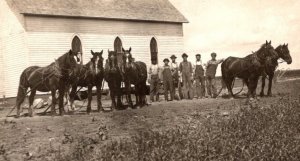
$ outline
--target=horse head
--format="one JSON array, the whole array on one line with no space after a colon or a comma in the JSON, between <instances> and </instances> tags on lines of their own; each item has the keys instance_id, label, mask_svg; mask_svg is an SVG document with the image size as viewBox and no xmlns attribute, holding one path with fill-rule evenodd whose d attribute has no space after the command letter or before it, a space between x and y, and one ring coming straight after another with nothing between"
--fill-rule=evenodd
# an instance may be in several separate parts
<instances>
[{"instance_id":1,"label":"horse head","mask_svg":"<svg viewBox=\"0 0 300 161\"><path fill-rule=\"evenodd\" d=\"M288 63L286 64L291 64L292 62L292 58L289 51L288 46L288 44L282 44L284 45L280 45L274 50L278 53L278 57L282 59Z\"/></svg>"},{"instance_id":2,"label":"horse head","mask_svg":"<svg viewBox=\"0 0 300 161\"><path fill-rule=\"evenodd\" d=\"M108 50L108 55L107 64L109 65L107 65L109 69L109 70L113 71L117 71L117 58L116 53L117 52L113 51Z\"/></svg>"},{"instance_id":3,"label":"horse head","mask_svg":"<svg viewBox=\"0 0 300 161\"><path fill-rule=\"evenodd\" d=\"M91 67L96 75L100 72L103 72L103 60L102 53L103 55L103 50L100 52L93 52L93 50L91 50L91 54L94 56L91 58Z\"/></svg>"},{"instance_id":4,"label":"horse head","mask_svg":"<svg viewBox=\"0 0 300 161\"><path fill-rule=\"evenodd\" d=\"M278 54L275 50L273 46L271 44L271 40L270 42L266 41L266 43L262 45L260 49L255 53L257 53L257 57L261 60L259 61L263 61L263 62L268 58L270 58L278 56Z\"/></svg>"},{"instance_id":5,"label":"horse head","mask_svg":"<svg viewBox=\"0 0 300 161\"><path fill-rule=\"evenodd\" d=\"M129 50L124 50L126 49L122 48L123 54L124 52L123 60L125 68L125 70L127 70L131 68L132 66L133 59L132 56L131 52L131 48L130 46Z\"/></svg>"},{"instance_id":6,"label":"horse head","mask_svg":"<svg viewBox=\"0 0 300 161\"><path fill-rule=\"evenodd\" d=\"M77 62L81 61L80 60L79 56L81 55L77 53L76 53L71 50L68 51L68 52L61 56L57 59L55 61L56 66L60 69L62 73L65 73L69 75L70 77L73 73L73 70L76 68Z\"/></svg>"}]
</instances>

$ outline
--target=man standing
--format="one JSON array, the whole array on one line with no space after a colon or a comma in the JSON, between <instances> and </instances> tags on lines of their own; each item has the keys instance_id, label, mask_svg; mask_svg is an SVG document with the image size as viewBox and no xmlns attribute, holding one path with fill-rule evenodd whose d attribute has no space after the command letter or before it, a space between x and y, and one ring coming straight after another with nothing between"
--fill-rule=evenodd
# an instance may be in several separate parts
<instances>
[{"instance_id":1,"label":"man standing","mask_svg":"<svg viewBox=\"0 0 300 161\"><path fill-rule=\"evenodd\" d=\"M150 100L151 102L155 102L154 97L155 95L156 97L156 101L159 101L159 81L160 83L159 76L159 68L157 63L157 59L155 58L154 58L150 61L152 61L152 65L151 63L149 70L149 75L148 80L150 84Z\"/></svg>"},{"instance_id":2,"label":"man standing","mask_svg":"<svg viewBox=\"0 0 300 161\"><path fill-rule=\"evenodd\" d=\"M198 98L203 98L205 95L205 82L204 71L204 67L202 63L201 56L202 55L198 54L196 56L196 62L194 66L195 70L194 71L194 78L196 85L196 90L195 94L196 93Z\"/></svg>"},{"instance_id":3,"label":"man standing","mask_svg":"<svg viewBox=\"0 0 300 161\"><path fill-rule=\"evenodd\" d=\"M173 79L173 84L174 90L173 90L175 99L180 100L180 95L177 95L176 92L176 88L178 88L180 94L181 86L179 79L178 66L178 65L176 61L176 58L178 58L174 55L173 55L170 57L172 61L170 66L171 68L172 75Z\"/></svg>"},{"instance_id":4,"label":"man standing","mask_svg":"<svg viewBox=\"0 0 300 161\"><path fill-rule=\"evenodd\" d=\"M216 58L217 54L213 52L211 55L212 59L208 61L207 66L206 72L207 82L207 91L209 96L210 94L211 98L216 98L217 96L217 91L215 85L216 81L215 78L216 72L218 65L224 61L224 59L216 60Z\"/></svg>"},{"instance_id":5,"label":"man standing","mask_svg":"<svg viewBox=\"0 0 300 161\"><path fill-rule=\"evenodd\" d=\"M183 83L183 91L184 89L183 95L185 99L193 99L192 82L192 73L193 75L192 64L188 61L187 60L188 56L185 52L184 54L182 54L183 61L181 62L179 66L179 70L181 74Z\"/></svg>"},{"instance_id":6,"label":"man standing","mask_svg":"<svg viewBox=\"0 0 300 161\"><path fill-rule=\"evenodd\" d=\"M168 63L169 63L169 58L168 60L167 58L163 60L164 64L163 68L162 69L163 84L164 86L165 101L168 101L168 94L170 91L171 101L173 101L174 97L174 96L173 79L171 69Z\"/></svg>"}]
</instances>

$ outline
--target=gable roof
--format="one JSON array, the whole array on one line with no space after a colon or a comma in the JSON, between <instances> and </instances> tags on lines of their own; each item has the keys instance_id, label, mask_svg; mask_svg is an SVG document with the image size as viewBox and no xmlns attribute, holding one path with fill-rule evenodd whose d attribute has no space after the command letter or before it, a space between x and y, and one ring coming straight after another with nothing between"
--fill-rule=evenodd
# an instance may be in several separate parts
<instances>
[{"instance_id":1,"label":"gable roof","mask_svg":"<svg viewBox=\"0 0 300 161\"><path fill-rule=\"evenodd\" d=\"M188 22L186 18L167 0L6 0L10 7L14 7L19 13L27 15L34 15L57 16L84 17L95 18L116 19L129 20L150 21L169 22L186 23Z\"/></svg>"}]
</instances>

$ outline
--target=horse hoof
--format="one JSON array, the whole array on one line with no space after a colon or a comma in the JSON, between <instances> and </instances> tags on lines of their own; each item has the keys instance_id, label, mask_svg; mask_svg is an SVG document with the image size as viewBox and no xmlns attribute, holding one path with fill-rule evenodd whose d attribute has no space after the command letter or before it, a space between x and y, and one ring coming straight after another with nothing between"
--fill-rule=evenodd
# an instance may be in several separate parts
<instances>
[{"instance_id":1,"label":"horse hoof","mask_svg":"<svg viewBox=\"0 0 300 161\"><path fill-rule=\"evenodd\" d=\"M260 93L260 96L263 97L265 96L264 93Z\"/></svg>"}]
</instances>

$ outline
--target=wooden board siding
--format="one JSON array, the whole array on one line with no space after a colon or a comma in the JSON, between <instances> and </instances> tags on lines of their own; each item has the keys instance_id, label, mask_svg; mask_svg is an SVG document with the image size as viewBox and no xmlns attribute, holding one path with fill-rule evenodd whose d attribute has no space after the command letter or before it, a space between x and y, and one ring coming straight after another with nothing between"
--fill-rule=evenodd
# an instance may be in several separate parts
<instances>
[{"instance_id":1,"label":"wooden board siding","mask_svg":"<svg viewBox=\"0 0 300 161\"><path fill-rule=\"evenodd\" d=\"M24 29L22 25L6 3L6 1L0 1L0 23L1 21L0 30L1 48L0 53L1 57L0 61L0 65L3 73L0 73L0 75L4 75L4 77L0 77L2 83L3 80L2 88L0 85L0 94L4 94L8 97L12 97L16 96L19 81L19 77L24 68L28 65L28 51L26 42L26 34Z\"/></svg>"},{"instance_id":2,"label":"wooden board siding","mask_svg":"<svg viewBox=\"0 0 300 161\"><path fill-rule=\"evenodd\" d=\"M114 50L113 44L116 37L120 37L124 48L127 49L132 46L132 53L136 60L137 61L143 61L150 65L150 42L152 37L155 37L157 42L158 48L158 55L159 63L161 63L164 58L169 58L173 54L177 55L179 58L183 51L184 47L183 41L183 37L167 36L141 36L119 35L108 35L86 34L82 34L78 33L80 34L76 34L80 39L82 44L83 54L83 64L87 63L91 57L90 50L97 51L104 50L103 56L106 60L107 56L107 50ZM40 32L39 32L28 32L28 45L30 53L29 56L29 64L34 65L44 66L49 64L54 61L54 59L58 57L70 49L72 40L75 34L69 33Z\"/></svg>"},{"instance_id":3,"label":"wooden board siding","mask_svg":"<svg viewBox=\"0 0 300 161\"><path fill-rule=\"evenodd\" d=\"M111 35L116 35L120 34L129 35L146 36L150 35L165 36L183 36L183 31L181 23L171 23L149 22L125 21L111 20L91 19L87 19L55 17L28 16L25 16L25 27L28 32L52 32L75 33L87 33Z\"/></svg>"}]
</instances>

